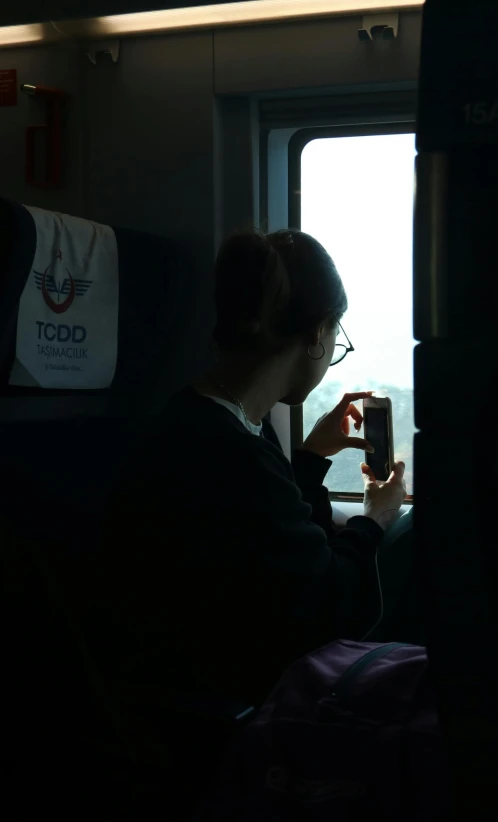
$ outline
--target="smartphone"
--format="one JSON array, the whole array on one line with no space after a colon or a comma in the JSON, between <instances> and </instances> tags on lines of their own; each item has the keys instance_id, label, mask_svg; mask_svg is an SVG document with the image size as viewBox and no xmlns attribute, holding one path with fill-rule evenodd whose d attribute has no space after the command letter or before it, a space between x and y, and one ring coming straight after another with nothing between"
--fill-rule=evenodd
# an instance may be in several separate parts
<instances>
[{"instance_id":1,"label":"smartphone","mask_svg":"<svg viewBox=\"0 0 498 822\"><path fill-rule=\"evenodd\" d=\"M375 454L365 453L365 462L372 470L377 480L384 481L388 479L394 464L394 456L392 410L391 400L387 398L372 398L363 399L364 433L365 438L375 449Z\"/></svg>"}]
</instances>

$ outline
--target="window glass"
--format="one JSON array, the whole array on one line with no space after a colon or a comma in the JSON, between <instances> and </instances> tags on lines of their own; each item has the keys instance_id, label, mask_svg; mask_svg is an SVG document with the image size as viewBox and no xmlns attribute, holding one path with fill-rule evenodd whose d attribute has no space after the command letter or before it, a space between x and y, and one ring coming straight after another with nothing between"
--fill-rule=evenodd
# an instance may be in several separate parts
<instances>
[{"instance_id":1,"label":"window glass","mask_svg":"<svg viewBox=\"0 0 498 822\"><path fill-rule=\"evenodd\" d=\"M395 457L406 462L407 493L413 493L413 358L412 315L412 237L415 139L413 134L385 135L313 139L303 149L301 161L301 228L318 239L332 256L345 285L350 307L341 322L355 349L339 364L330 368L323 382L309 397L304 405L304 436L308 434L319 417L332 408L346 391L375 390L378 397L388 396L392 399ZM363 485L359 464L365 455L361 450L348 449L335 457L325 483L331 491L363 492ZM340 335L336 342L345 342Z\"/></svg>"}]
</instances>

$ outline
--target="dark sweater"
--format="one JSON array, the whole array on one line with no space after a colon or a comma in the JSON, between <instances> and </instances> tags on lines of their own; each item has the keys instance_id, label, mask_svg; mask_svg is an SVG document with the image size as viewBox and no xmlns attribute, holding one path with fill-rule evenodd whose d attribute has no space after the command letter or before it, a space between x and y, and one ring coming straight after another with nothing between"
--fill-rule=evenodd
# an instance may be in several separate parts
<instances>
[{"instance_id":1,"label":"dark sweater","mask_svg":"<svg viewBox=\"0 0 498 822\"><path fill-rule=\"evenodd\" d=\"M173 399L134 460L110 516L107 540L107 583L100 563L98 573L111 597L106 600L117 626L129 625L133 635L133 647L124 648L118 667L140 678L144 676L176 682L180 687L205 688L259 702L290 662L307 652L338 637L360 639L376 623L380 609L375 555L383 533L378 524L364 517L353 517L342 531L334 527L327 489L321 484L331 462L310 452L295 452L292 467L281 449L272 427L265 421L263 438L250 434L232 412L189 388ZM112 656L120 656L118 639L114 640Z\"/></svg>"}]
</instances>

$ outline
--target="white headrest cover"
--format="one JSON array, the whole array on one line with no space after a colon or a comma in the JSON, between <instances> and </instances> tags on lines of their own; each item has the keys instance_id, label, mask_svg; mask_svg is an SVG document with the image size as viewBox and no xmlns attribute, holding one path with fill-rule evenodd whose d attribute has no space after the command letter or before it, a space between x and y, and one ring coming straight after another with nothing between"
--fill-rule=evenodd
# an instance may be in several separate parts
<instances>
[{"instance_id":1,"label":"white headrest cover","mask_svg":"<svg viewBox=\"0 0 498 822\"><path fill-rule=\"evenodd\" d=\"M110 387L116 368L118 344L119 286L118 255L115 235L111 228L75 217L26 206L35 223L37 238L36 251L19 306L17 330L16 357L10 377L10 384L48 388L101 389Z\"/></svg>"}]
</instances>

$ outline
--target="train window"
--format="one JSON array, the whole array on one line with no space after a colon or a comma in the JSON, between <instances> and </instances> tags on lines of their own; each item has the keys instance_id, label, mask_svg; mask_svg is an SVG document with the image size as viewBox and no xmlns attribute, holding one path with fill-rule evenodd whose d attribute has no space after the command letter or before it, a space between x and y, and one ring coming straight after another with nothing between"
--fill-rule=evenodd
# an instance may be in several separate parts
<instances>
[{"instance_id":1,"label":"train window","mask_svg":"<svg viewBox=\"0 0 498 822\"><path fill-rule=\"evenodd\" d=\"M355 349L338 365L330 368L323 382L309 397L303 407L303 435L307 435L318 418L335 404L345 391L376 389L377 396L389 396L392 400L396 457L406 461L407 493L413 494L413 358L412 315L412 228L415 144L413 133L369 134L323 137L309 140L302 149L300 183L301 229L316 237L331 254L343 279L349 300L349 309L343 320L343 326ZM363 492L359 465L364 453L350 449L334 457L333 467L325 481L330 491L341 496Z\"/></svg>"}]
</instances>

